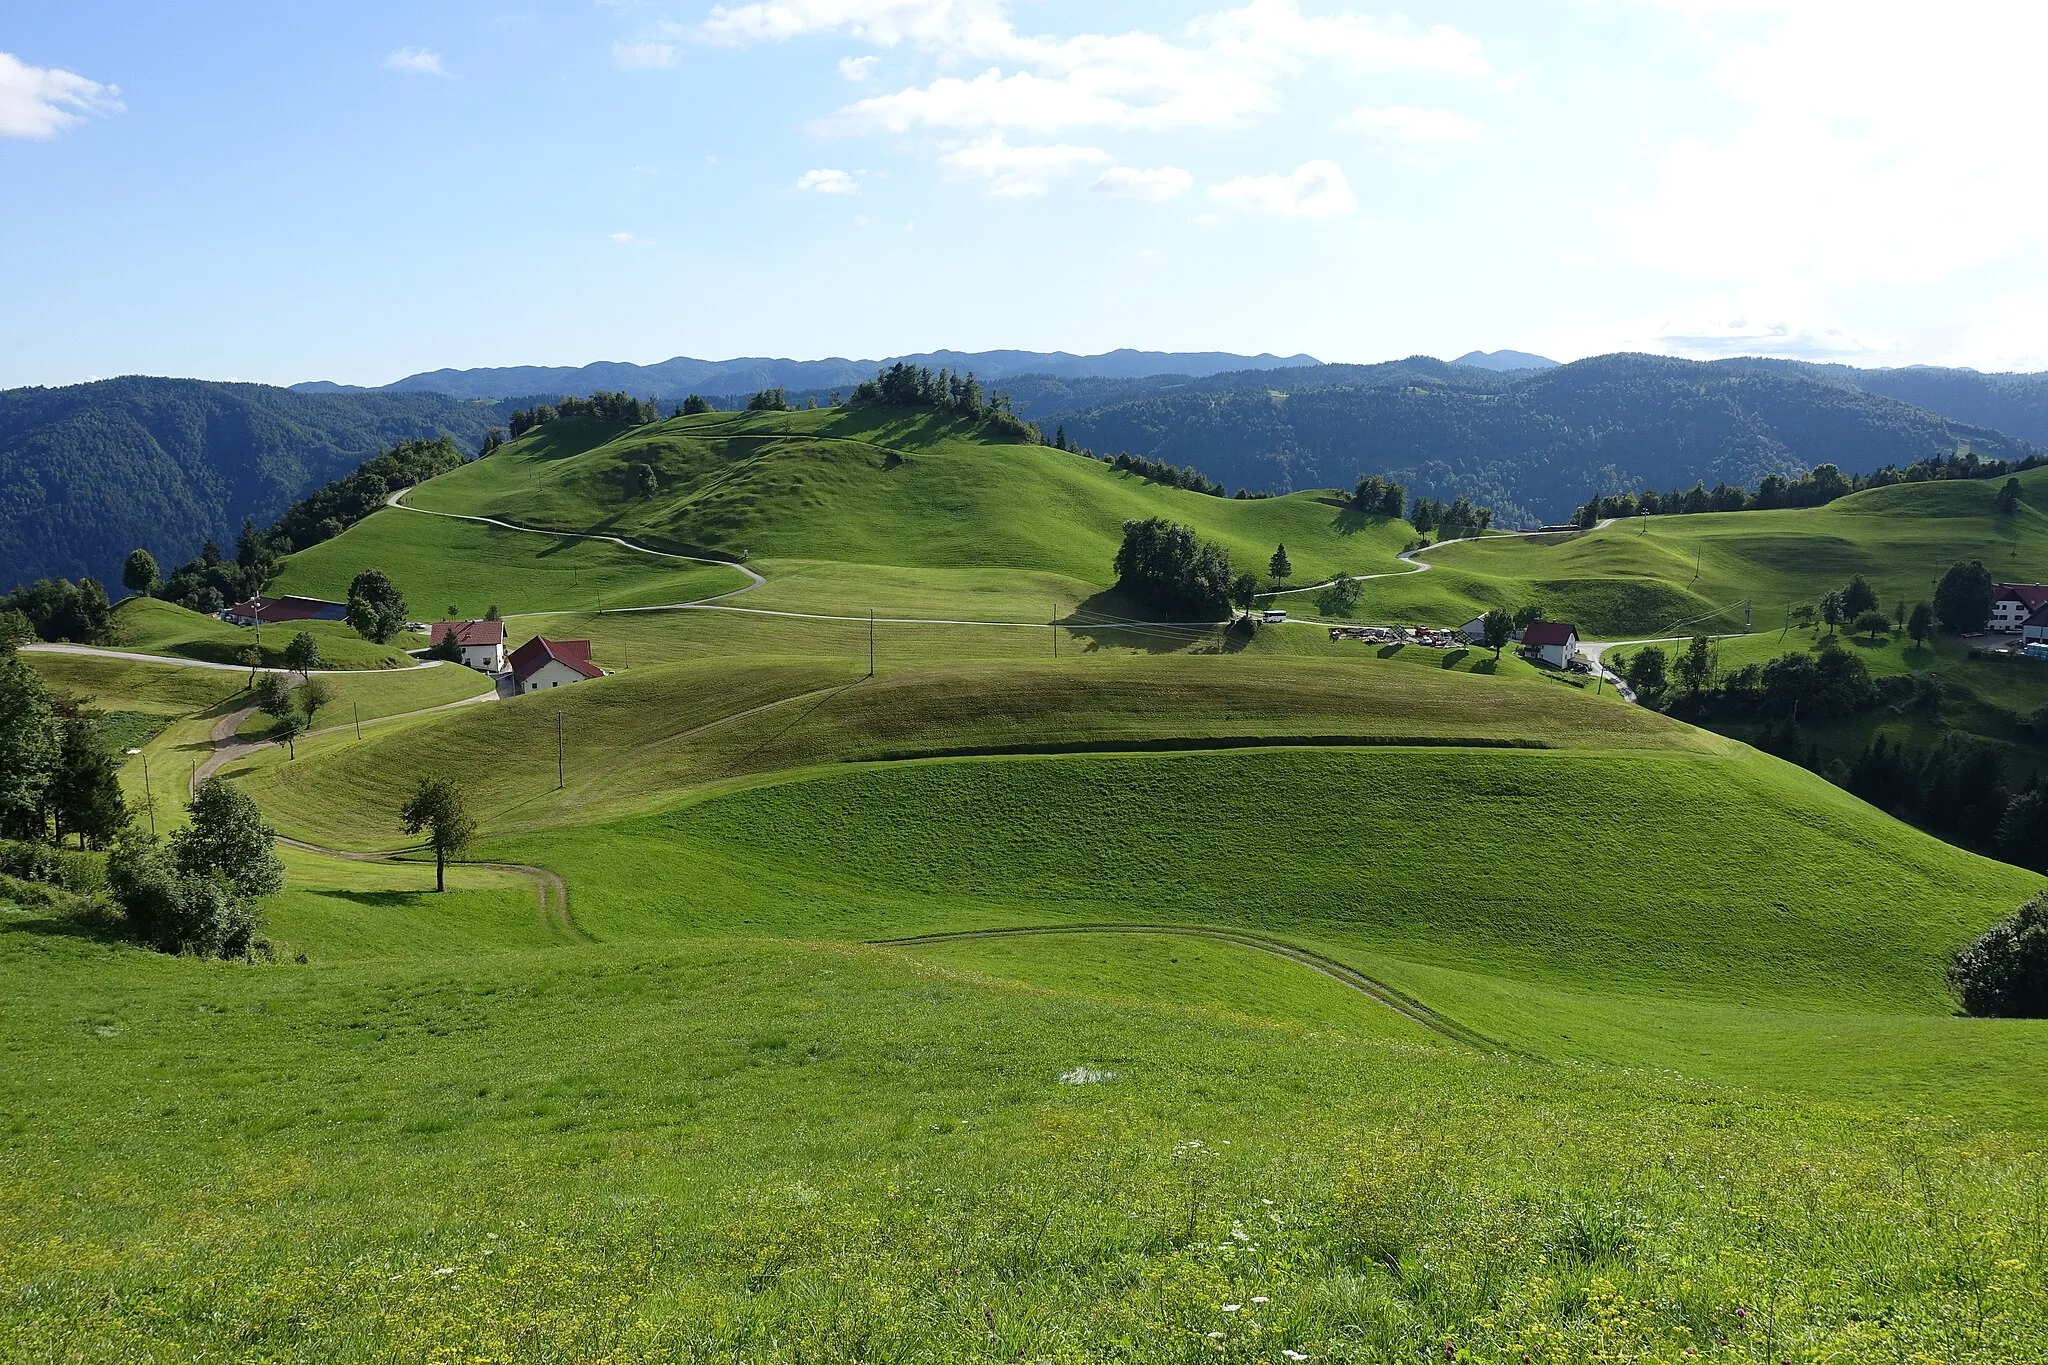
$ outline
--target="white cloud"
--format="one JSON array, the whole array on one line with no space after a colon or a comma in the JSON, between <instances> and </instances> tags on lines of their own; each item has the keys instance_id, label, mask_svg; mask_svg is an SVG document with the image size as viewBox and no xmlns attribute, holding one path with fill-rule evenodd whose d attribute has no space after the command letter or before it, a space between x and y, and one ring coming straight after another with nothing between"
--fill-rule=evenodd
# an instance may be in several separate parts
<instances>
[{"instance_id":1,"label":"white cloud","mask_svg":"<svg viewBox=\"0 0 2048 1365\"><path fill-rule=\"evenodd\" d=\"M628 231L619 231L611 234L609 239L616 245L625 246L649 244L646 239L640 237L636 234Z\"/></svg>"},{"instance_id":2,"label":"white cloud","mask_svg":"<svg viewBox=\"0 0 2048 1365\"><path fill-rule=\"evenodd\" d=\"M996 0L766 0L762 3L714 6L696 34L705 42L736 45L757 42L778 42L817 32L839 32L879 46L890 47L907 42L929 47L958 44L964 37L989 29L1008 29L1003 6Z\"/></svg>"},{"instance_id":3,"label":"white cloud","mask_svg":"<svg viewBox=\"0 0 2048 1365\"><path fill-rule=\"evenodd\" d=\"M1052 182L1112 159L1108 153L1096 147L1061 145L1010 146L999 131L983 139L949 151L939 158L941 166L951 178L988 181L991 196L1011 198L1046 194Z\"/></svg>"},{"instance_id":4,"label":"white cloud","mask_svg":"<svg viewBox=\"0 0 2048 1365\"><path fill-rule=\"evenodd\" d=\"M1484 131L1483 125L1451 111L1402 105L1381 107L1363 106L1337 121L1338 131L1356 132L1410 144L1429 142L1470 142Z\"/></svg>"},{"instance_id":5,"label":"white cloud","mask_svg":"<svg viewBox=\"0 0 2048 1365\"><path fill-rule=\"evenodd\" d=\"M1686 16L1691 34L1717 56L1713 79L1747 111L1732 132L1675 144L1664 156L1660 186L1622 220L1623 242L1640 262L1769 291L1775 315L1796 315L1819 290L1875 283L1895 287L1934 283L1975 268L2030 260L2048 244L2048 182L2028 171L2048 130L2048 111L2036 94L2039 54L2048 44L2048 8L1989 0L1952 0L1937 11L1898 0L1662 0Z\"/></svg>"},{"instance_id":6,"label":"white cloud","mask_svg":"<svg viewBox=\"0 0 2048 1365\"><path fill-rule=\"evenodd\" d=\"M862 83L870 79L879 58L872 54L855 57L842 57L836 65L844 80L855 83Z\"/></svg>"},{"instance_id":7,"label":"white cloud","mask_svg":"<svg viewBox=\"0 0 2048 1365\"><path fill-rule=\"evenodd\" d=\"M1261 0L1192 19L1178 40L1143 30L1053 38L1021 35L1000 0L776 0L714 10L694 36L718 43L782 41L810 33L833 32L886 47L907 44L932 52L943 65L993 63L971 80L949 75L845 107L815 126L824 132L903 132L915 127L1046 131L1082 127L1143 130L1240 126L1280 108L1284 80L1319 62L1337 62L1356 71L1418 71L1458 77L1488 76L1492 70L1476 40L1446 26L1419 28L1404 21L1375 21L1350 13L1305 17L1296 0Z\"/></svg>"},{"instance_id":8,"label":"white cloud","mask_svg":"<svg viewBox=\"0 0 2048 1365\"><path fill-rule=\"evenodd\" d=\"M1245 176L1211 187L1211 196L1219 202L1244 211L1304 217L1338 217L1353 214L1358 204L1340 168L1332 162L1320 160L1305 163L1289 175Z\"/></svg>"},{"instance_id":9,"label":"white cloud","mask_svg":"<svg viewBox=\"0 0 2048 1365\"><path fill-rule=\"evenodd\" d=\"M651 40L632 43L614 42L612 50L615 65L631 69L660 69L675 66L677 59L677 49L672 44Z\"/></svg>"},{"instance_id":10,"label":"white cloud","mask_svg":"<svg viewBox=\"0 0 2048 1365\"><path fill-rule=\"evenodd\" d=\"M795 183L796 190L831 195L849 195L859 193L860 186L853 176L844 170L828 168L807 170Z\"/></svg>"},{"instance_id":11,"label":"white cloud","mask_svg":"<svg viewBox=\"0 0 2048 1365\"><path fill-rule=\"evenodd\" d=\"M1088 187L1093 191L1126 197L1160 201L1177 197L1192 187L1193 177L1187 170L1171 166L1148 169L1117 165L1106 171Z\"/></svg>"},{"instance_id":12,"label":"white cloud","mask_svg":"<svg viewBox=\"0 0 2048 1365\"><path fill-rule=\"evenodd\" d=\"M410 47L401 47L387 56L381 64L386 69L410 74L446 77L450 74L444 67L439 55L427 49Z\"/></svg>"},{"instance_id":13,"label":"white cloud","mask_svg":"<svg viewBox=\"0 0 2048 1365\"><path fill-rule=\"evenodd\" d=\"M104 85L67 70L27 66L10 53L0 52L0 137L48 138L83 121L86 117L120 112L124 109L117 86Z\"/></svg>"}]
</instances>

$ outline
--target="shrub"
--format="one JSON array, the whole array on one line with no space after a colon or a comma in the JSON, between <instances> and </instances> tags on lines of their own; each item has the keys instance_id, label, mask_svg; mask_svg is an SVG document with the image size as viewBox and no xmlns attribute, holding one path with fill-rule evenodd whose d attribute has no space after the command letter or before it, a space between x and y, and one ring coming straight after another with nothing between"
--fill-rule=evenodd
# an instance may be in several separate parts
<instances>
[{"instance_id":1,"label":"shrub","mask_svg":"<svg viewBox=\"0 0 2048 1365\"><path fill-rule=\"evenodd\" d=\"M2036 895L1953 957L1947 973L1950 989L1966 1012L1977 1016L2033 1018L2048 1018L2048 892Z\"/></svg>"},{"instance_id":2,"label":"shrub","mask_svg":"<svg viewBox=\"0 0 2048 1365\"><path fill-rule=\"evenodd\" d=\"M124 841L109 860L109 878L116 900L120 903L137 937L160 951L226 958L246 955L258 924L252 904L225 882L212 876L182 874L153 839L137 838Z\"/></svg>"}]
</instances>

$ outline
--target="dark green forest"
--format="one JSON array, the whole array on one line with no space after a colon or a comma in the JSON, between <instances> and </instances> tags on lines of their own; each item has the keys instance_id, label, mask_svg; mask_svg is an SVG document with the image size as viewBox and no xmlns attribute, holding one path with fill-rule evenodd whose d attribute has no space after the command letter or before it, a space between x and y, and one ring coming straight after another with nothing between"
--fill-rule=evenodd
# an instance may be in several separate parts
<instances>
[{"instance_id":1,"label":"dark green forest","mask_svg":"<svg viewBox=\"0 0 2048 1365\"><path fill-rule=\"evenodd\" d=\"M1494 508L1502 525L1560 522L1591 497L1644 487L1723 483L1754 488L1771 474L1795 479L1818 464L1831 463L1852 475L1891 465L1902 467L1967 446L1983 458L2018 462L2030 452L2027 443L1837 383L1750 368L1618 354L1510 379L1422 359L1376 368L1363 383L1290 389L1300 375L1263 376L1257 390L1195 391L1139 398L1059 416L1070 437L1096 449L1117 449L1196 468L1227 484L1280 490L1351 486L1362 471L1405 483L1416 496L1468 499Z\"/></svg>"},{"instance_id":2,"label":"dark green forest","mask_svg":"<svg viewBox=\"0 0 2048 1365\"><path fill-rule=\"evenodd\" d=\"M118 584L125 555L140 545L168 566L192 557L206 540L231 543L245 518L268 525L299 495L346 472L400 441L449 435L466 450L476 450L490 427L504 425L508 403L459 401L430 394L303 394L262 385L132 377L72 386L0 391L0 591L43 577L92 578Z\"/></svg>"}]
</instances>

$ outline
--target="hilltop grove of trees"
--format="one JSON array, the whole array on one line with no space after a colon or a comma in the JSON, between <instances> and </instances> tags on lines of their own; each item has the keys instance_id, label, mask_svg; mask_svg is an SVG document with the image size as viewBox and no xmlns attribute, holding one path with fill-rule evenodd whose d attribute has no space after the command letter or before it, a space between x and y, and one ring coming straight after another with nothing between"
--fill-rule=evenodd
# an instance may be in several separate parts
<instances>
[{"instance_id":1,"label":"hilltop grove of trees","mask_svg":"<svg viewBox=\"0 0 2048 1365\"><path fill-rule=\"evenodd\" d=\"M1200 540L1191 529L1160 517L1125 522L1123 540L1113 563L1119 589L1152 608L1172 616L1208 620L1227 614L1237 589L1229 554L1219 546Z\"/></svg>"},{"instance_id":2,"label":"hilltop grove of trees","mask_svg":"<svg viewBox=\"0 0 2048 1365\"><path fill-rule=\"evenodd\" d=\"M1949 455L1936 454L1901 469L1889 464L1865 474L1849 477L1833 464L1821 464L1794 481L1776 473L1763 478L1754 491L1720 482L1710 490L1698 482L1690 489L1662 492L1652 489L1591 499L1574 512L1573 524L1588 528L1603 520L1641 515L1675 515L1822 506L1857 491L1900 484L1956 479L1995 479L2048 462L2048 456L2031 455L2012 461L1982 458L1966 447ZM2000 495L2000 512L2010 514L2024 495L2016 480L2010 480Z\"/></svg>"},{"instance_id":3,"label":"hilltop grove of trees","mask_svg":"<svg viewBox=\"0 0 2048 1365\"><path fill-rule=\"evenodd\" d=\"M552 404L538 403L531 407L514 410L509 419L510 436L515 439L540 426L557 419L586 419L646 426L661 419L658 406L653 399L641 400L623 392L599 391L586 398L565 395Z\"/></svg>"}]
</instances>

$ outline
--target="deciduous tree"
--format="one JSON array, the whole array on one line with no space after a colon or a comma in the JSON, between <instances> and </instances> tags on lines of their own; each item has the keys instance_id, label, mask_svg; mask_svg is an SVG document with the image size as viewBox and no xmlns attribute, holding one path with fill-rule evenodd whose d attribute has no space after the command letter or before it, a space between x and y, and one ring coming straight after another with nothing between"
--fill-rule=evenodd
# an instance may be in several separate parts
<instances>
[{"instance_id":1,"label":"deciduous tree","mask_svg":"<svg viewBox=\"0 0 2048 1365\"><path fill-rule=\"evenodd\" d=\"M435 853L437 891L445 891L445 866L449 859L458 855L475 838L476 822L470 813L462 789L454 783L441 778L423 778L400 814L407 832L416 834L425 832Z\"/></svg>"},{"instance_id":2,"label":"deciduous tree","mask_svg":"<svg viewBox=\"0 0 2048 1365\"><path fill-rule=\"evenodd\" d=\"M153 557L144 549L138 548L130 552L123 565L122 584L133 594L146 596L154 591L159 581L159 568Z\"/></svg>"},{"instance_id":3,"label":"deciduous tree","mask_svg":"<svg viewBox=\"0 0 2048 1365\"><path fill-rule=\"evenodd\" d=\"M407 625L407 604L386 573L376 569L367 569L357 575L351 583L348 594L347 621L364 638L380 644L387 643Z\"/></svg>"}]
</instances>

